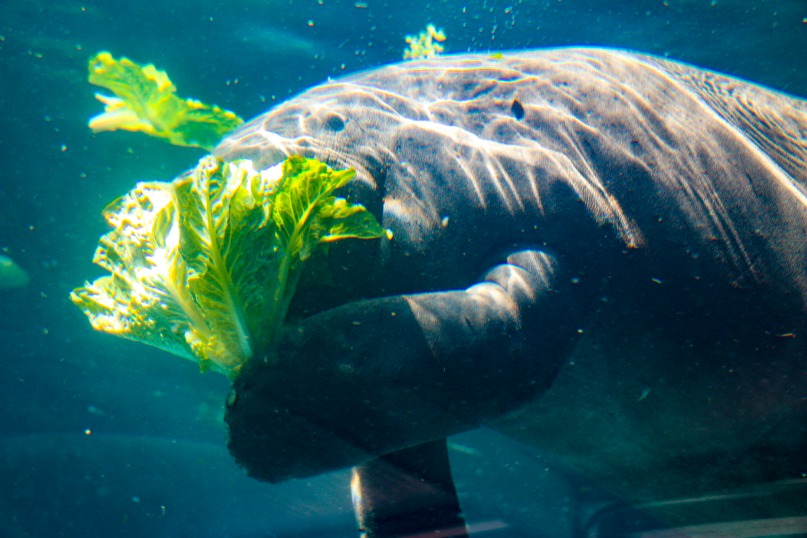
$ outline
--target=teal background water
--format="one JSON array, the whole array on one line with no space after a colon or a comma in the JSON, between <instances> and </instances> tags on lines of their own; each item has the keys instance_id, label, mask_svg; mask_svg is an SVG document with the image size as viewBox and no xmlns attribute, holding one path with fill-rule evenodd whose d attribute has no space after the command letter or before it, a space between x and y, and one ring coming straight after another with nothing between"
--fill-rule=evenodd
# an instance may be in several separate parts
<instances>
[{"instance_id":1,"label":"teal background water","mask_svg":"<svg viewBox=\"0 0 807 538\"><path fill-rule=\"evenodd\" d=\"M68 301L69 290L101 274L90 262L98 238L106 229L99 212L139 180L168 180L194 164L203 153L125 132L91 134L86 121L102 109L85 77L88 58L101 49L167 70L182 96L192 96L250 117L325 79L402 60L405 37L432 23L445 30L447 53L578 45L598 45L631 48L697 64L801 96L807 95L807 2L719 0L616 1L590 0L353 1L327 0L157 2L4 0L0 6L0 156L0 254L11 257L30 273L31 283L23 288L0 292L0 536L352 536L352 521L345 473L270 487L244 478L228 458L221 415L229 385L220 375L199 375L196 366L152 349L92 331L83 315ZM454 451L471 521L502 521L525 536L565 536L570 521L561 511L575 501L566 478L542 479L545 459L492 434L479 433L461 438L462 448ZM530 530L539 514L542 530Z\"/></svg>"}]
</instances>

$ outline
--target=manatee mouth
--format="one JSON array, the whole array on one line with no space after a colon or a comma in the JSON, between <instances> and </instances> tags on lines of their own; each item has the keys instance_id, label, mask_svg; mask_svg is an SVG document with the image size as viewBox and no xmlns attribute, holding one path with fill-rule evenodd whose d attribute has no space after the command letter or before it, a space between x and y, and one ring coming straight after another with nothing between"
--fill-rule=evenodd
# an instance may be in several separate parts
<instances>
[{"instance_id":1,"label":"manatee mouth","mask_svg":"<svg viewBox=\"0 0 807 538\"><path fill-rule=\"evenodd\" d=\"M258 170L266 169L277 165L292 155L300 155L308 157L316 157L318 153L324 153L317 150L319 145L313 137L305 135L292 138L285 137L264 128L261 122L257 120L253 120L240 128L219 143L212 153L216 156L227 162L243 159L249 159Z\"/></svg>"}]
</instances>

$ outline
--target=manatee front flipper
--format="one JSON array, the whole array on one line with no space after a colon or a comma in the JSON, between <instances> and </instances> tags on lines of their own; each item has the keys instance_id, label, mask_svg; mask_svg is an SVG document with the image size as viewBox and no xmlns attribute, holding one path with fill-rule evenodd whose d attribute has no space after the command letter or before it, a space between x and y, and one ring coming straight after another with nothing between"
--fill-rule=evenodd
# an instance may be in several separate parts
<instances>
[{"instance_id":1,"label":"manatee front flipper","mask_svg":"<svg viewBox=\"0 0 807 538\"><path fill-rule=\"evenodd\" d=\"M273 482L314 475L367 462L382 455L465 431L521 408L548 388L576 337L576 300L556 258L541 251L523 250L507 256L506 262L491 269L480 283L465 290L397 296L349 303L308 318L282 333L274 352L264 360L252 360L235 381L226 410L232 456L255 478Z\"/></svg>"},{"instance_id":2,"label":"manatee front flipper","mask_svg":"<svg viewBox=\"0 0 807 538\"><path fill-rule=\"evenodd\" d=\"M447 440L444 438L387 454L353 469L351 488L360 535L367 538L377 538L397 536L467 537L464 521L451 474L447 449Z\"/></svg>"}]
</instances>

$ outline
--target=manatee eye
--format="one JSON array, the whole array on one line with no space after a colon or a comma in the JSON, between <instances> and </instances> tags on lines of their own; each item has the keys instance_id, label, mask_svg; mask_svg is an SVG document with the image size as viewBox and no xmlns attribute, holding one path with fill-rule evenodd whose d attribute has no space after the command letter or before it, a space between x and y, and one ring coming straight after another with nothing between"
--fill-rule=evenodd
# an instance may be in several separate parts
<instances>
[{"instance_id":1,"label":"manatee eye","mask_svg":"<svg viewBox=\"0 0 807 538\"><path fill-rule=\"evenodd\" d=\"M518 100L514 100L511 106L511 112L516 119L520 121L525 115L525 110L521 104Z\"/></svg>"},{"instance_id":2,"label":"manatee eye","mask_svg":"<svg viewBox=\"0 0 807 538\"><path fill-rule=\"evenodd\" d=\"M339 115L333 114L325 121L324 126L327 130L334 132L339 132L343 130L345 126L345 122Z\"/></svg>"}]
</instances>

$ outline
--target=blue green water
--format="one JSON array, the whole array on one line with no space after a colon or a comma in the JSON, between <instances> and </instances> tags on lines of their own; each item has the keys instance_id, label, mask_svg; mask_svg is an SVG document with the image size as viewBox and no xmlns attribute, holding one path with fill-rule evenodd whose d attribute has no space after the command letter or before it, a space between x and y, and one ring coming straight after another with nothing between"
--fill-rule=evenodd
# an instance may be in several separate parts
<instances>
[{"instance_id":1,"label":"blue green water","mask_svg":"<svg viewBox=\"0 0 807 538\"><path fill-rule=\"evenodd\" d=\"M250 117L325 79L401 60L405 35L419 32L430 22L445 30L447 53L578 45L600 45L631 48L697 64L807 97L807 2L720 0L615 1L591 0L435 0L387 1L299 0L163 2L5 0L0 6L0 156L0 254L13 258L32 278L27 286L0 293L0 536L352 536L352 516L344 473L280 486L265 486L242 477L226 453L221 415L228 384L221 376L198 374L196 366L152 349L93 332L83 315L68 301L68 291L101 273L90 262L99 235L105 231L100 210L139 180L167 180L196 163L201 151L173 147L141 135L120 132L92 135L86 121L102 109L86 79L86 60L100 49L167 70L182 96L193 96ZM564 536L567 521L553 509L553 501L521 481L489 480L482 475L465 477L470 496L483 487L499 504L477 512L479 518L521 513L526 498L547 509L541 536ZM539 457L524 455L501 439L470 437L488 449L485 461L507 464L530 457L526 475L543 467ZM471 460L477 449L458 456Z\"/></svg>"}]
</instances>

